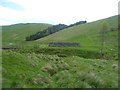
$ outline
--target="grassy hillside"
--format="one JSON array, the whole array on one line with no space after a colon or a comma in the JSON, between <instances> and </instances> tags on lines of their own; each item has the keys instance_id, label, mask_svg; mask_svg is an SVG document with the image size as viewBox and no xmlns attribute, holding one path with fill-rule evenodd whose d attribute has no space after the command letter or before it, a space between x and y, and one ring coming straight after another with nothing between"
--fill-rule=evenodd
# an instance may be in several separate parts
<instances>
[{"instance_id":1,"label":"grassy hillside","mask_svg":"<svg viewBox=\"0 0 120 90\"><path fill-rule=\"evenodd\" d=\"M64 47L62 48L70 49L66 52L69 53L68 51L72 49L78 50L78 53L74 55L79 56L87 57L89 56L92 54L93 54L92 57L90 58L96 57L94 58L98 58L92 53L101 54L101 51L100 51L102 47L101 46L101 36L100 32L101 32L104 25L105 24L106 24L107 30L105 34L104 41L103 53L106 54L107 58L105 57L107 60L109 56L110 57L109 59L116 59L118 58L118 16L115 16L111 17L104 19L89 23L85 23L85 24L78 25L64 29L58 32L57 32L45 37L38 40L32 41L25 41L25 37L30 35L31 34L27 32L29 31L30 29L31 33L36 33L38 29L39 30L44 30L42 29L43 27L45 28L52 25L41 24L43 25L35 24L31 24L19 25L15 25L4 27L3 28L3 44L7 43L7 44L12 42L13 43L17 43L19 44L17 47L20 45L24 45L28 44L28 45L33 47L33 46L41 48L45 48L46 50L47 51L43 53L46 54L46 52L49 52L49 54L54 53L55 55L55 51L58 51L58 47L52 47L53 50L48 51L50 50L47 48L52 48L47 45L51 42L76 42L81 44L81 47L75 47L77 48L71 47L72 48ZM59 53L66 54L64 50L65 49L60 48L62 51ZM20 26L19 29L14 28L17 27ZM27 29L22 29L25 28ZM83 53L86 52L88 53ZM38 27L39 25L39 29ZM17 35L18 33L18 37Z\"/></svg>"},{"instance_id":2,"label":"grassy hillside","mask_svg":"<svg viewBox=\"0 0 120 90\"><path fill-rule=\"evenodd\" d=\"M2 81L3 79L3 88L117 88L118 86L118 61L113 60L95 59L87 59L76 56L62 57L57 56L59 55L45 55L41 53L29 52L31 53L21 53L14 51L10 50L6 51L3 50L3 59L2 63L3 67L2 69L3 75Z\"/></svg>"},{"instance_id":3,"label":"grassy hillside","mask_svg":"<svg viewBox=\"0 0 120 90\"><path fill-rule=\"evenodd\" d=\"M108 18L101 20L99 20L94 22L78 25L74 26L63 30L50 35L35 41L25 41L25 37L29 36L30 35L34 34L39 31L45 29L52 25L46 24L21 24L8 26L4 26L2 27L3 35L3 43L11 43L9 42L15 43L19 43L24 44L22 43L35 44L39 44L43 43L44 44L52 42L74 42L81 43L83 47L93 47L91 46L99 47L101 43L100 33L103 26L103 23L106 22L107 24L108 29L106 34L105 41L105 46L116 47L117 47L118 33L117 29L118 27L118 16L115 16ZM112 29L116 29L114 30L112 32Z\"/></svg>"},{"instance_id":4,"label":"grassy hillside","mask_svg":"<svg viewBox=\"0 0 120 90\"><path fill-rule=\"evenodd\" d=\"M118 16L115 16L101 20L89 23L79 25L68 28L61 31L57 32L56 33L40 39L35 41L38 42L44 43L55 42L77 42L82 44L82 46L100 46L101 43L100 38L100 33L102 29L104 23L107 23L108 30L107 31L105 39L105 42L104 42L106 46L117 46L117 42L118 30L117 31L118 23ZM115 30L112 30L113 29Z\"/></svg>"},{"instance_id":5,"label":"grassy hillside","mask_svg":"<svg viewBox=\"0 0 120 90\"><path fill-rule=\"evenodd\" d=\"M118 52L117 47L118 39L117 20L118 16L114 16L109 18L89 23L74 26L55 33L48 36L35 41L25 41L25 37L31 34L44 29L52 25L47 24L21 24L8 26L4 26L3 29L3 44L12 43L20 44L21 47L15 49L3 50L2 51L2 87L5 88L117 88L118 86ZM48 43L50 43L51 42L74 42L81 43L82 47L48 47ZM102 29L102 28L106 28L107 26L107 31L105 32L104 43L104 48L105 52L101 53L100 51L101 45L101 40L100 33ZM26 44L30 44L30 46L24 45ZM11 44L10 47L14 47Z\"/></svg>"},{"instance_id":6,"label":"grassy hillside","mask_svg":"<svg viewBox=\"0 0 120 90\"><path fill-rule=\"evenodd\" d=\"M17 24L6 26L2 26L2 32L3 40L3 44L14 43L19 43L17 44L22 43L26 42L25 41L25 38L30 35L35 33L39 31L41 31L53 25L48 24L38 23L28 23L26 24Z\"/></svg>"}]
</instances>

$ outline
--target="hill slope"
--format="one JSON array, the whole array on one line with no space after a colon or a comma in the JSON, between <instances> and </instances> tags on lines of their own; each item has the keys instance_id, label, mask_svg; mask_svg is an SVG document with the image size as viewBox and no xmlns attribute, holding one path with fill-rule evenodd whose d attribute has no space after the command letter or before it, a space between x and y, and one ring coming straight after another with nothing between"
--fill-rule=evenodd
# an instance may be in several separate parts
<instances>
[{"instance_id":1,"label":"hill slope","mask_svg":"<svg viewBox=\"0 0 120 90\"><path fill-rule=\"evenodd\" d=\"M108 37L105 37L105 44L110 46L114 44L115 45L117 45L117 39L118 29L117 31L118 27L118 16L115 16L111 17L97 21L89 23L78 25L71 27L55 33L46 37L42 38L38 40L35 41L38 42L38 41L42 43L58 42L76 42L80 43L84 46L96 46L98 45L99 47L100 43L100 33L103 26L103 23L106 22L107 24L108 29L106 35Z\"/></svg>"},{"instance_id":2,"label":"hill slope","mask_svg":"<svg viewBox=\"0 0 120 90\"><path fill-rule=\"evenodd\" d=\"M41 31L53 25L48 24L38 23L28 23L26 24L18 24L6 26L2 26L2 30L3 40L3 44L14 43L21 43L25 42L26 35L27 36L28 36L35 33L39 31Z\"/></svg>"},{"instance_id":3,"label":"hill slope","mask_svg":"<svg viewBox=\"0 0 120 90\"><path fill-rule=\"evenodd\" d=\"M26 41L33 41L41 38L49 35L59 31L66 28L68 26L64 24L59 24L57 25L53 25L53 26L43 30L44 31L40 31L35 34L31 35L27 37L26 36Z\"/></svg>"}]
</instances>

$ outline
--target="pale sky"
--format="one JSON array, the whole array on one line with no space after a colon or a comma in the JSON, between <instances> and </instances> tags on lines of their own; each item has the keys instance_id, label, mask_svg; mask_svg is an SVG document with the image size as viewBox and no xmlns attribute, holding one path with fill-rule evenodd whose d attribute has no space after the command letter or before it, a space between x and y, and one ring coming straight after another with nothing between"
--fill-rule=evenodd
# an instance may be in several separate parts
<instances>
[{"instance_id":1,"label":"pale sky","mask_svg":"<svg viewBox=\"0 0 120 90\"><path fill-rule=\"evenodd\" d=\"M120 0L0 0L0 25L7 25L19 23L43 23L56 24L63 23L61 24L66 24L68 25L76 22L85 20L88 22L96 21L97 20L110 17L118 14L118 1Z\"/></svg>"}]
</instances>

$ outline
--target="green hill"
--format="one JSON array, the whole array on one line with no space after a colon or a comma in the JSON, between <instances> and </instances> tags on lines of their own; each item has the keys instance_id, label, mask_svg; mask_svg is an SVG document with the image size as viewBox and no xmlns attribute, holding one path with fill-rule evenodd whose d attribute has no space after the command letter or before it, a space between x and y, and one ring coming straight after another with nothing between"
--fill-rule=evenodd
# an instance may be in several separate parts
<instances>
[{"instance_id":1,"label":"green hill","mask_svg":"<svg viewBox=\"0 0 120 90\"><path fill-rule=\"evenodd\" d=\"M107 53L111 52L110 53L110 56L115 57L117 58L118 48L118 15L114 16L104 19L88 23L77 25L67 28L52 34L40 39L33 41L25 41L25 39L26 37L35 33L41 30L43 30L53 25L45 24L20 24L8 26L4 26L3 29L3 44L13 43L21 45L30 44L28 45L33 46L35 43L35 46L37 46L41 48L44 48L48 50L48 48L52 48L53 49L57 48L58 50L58 47L48 47L48 44L52 42L63 42L80 43L81 45L81 47L64 47L67 49L76 49L89 52L94 51L97 53L100 53L101 47ZM106 28L104 36L105 37L101 36L101 33L104 27L105 28ZM87 55L82 55L85 56L89 56L89 54L85 54ZM64 49L61 53L62 54L64 53ZM102 44L104 44L104 47L102 47ZM53 53L50 50L50 53L49 54ZM79 52L80 56L82 52ZM47 51L43 53L49 52L49 51ZM104 39L104 41L101 40ZM62 49L61 47L60 49ZM4 45L3 46L4 48Z\"/></svg>"},{"instance_id":2,"label":"green hill","mask_svg":"<svg viewBox=\"0 0 120 90\"><path fill-rule=\"evenodd\" d=\"M115 16L111 17L104 19L89 23L82 24L80 25L76 25L72 27L70 27L55 33L45 37L37 40L35 41L27 41L26 43L25 39L26 37L36 33L36 32L41 31L53 25L47 24L34 24L36 23L28 24L17 24L8 26L4 26L2 27L3 39L3 44L14 43L19 43L24 44L22 43L34 44L43 43L58 42L74 42L81 43L83 47L94 46L100 46L101 42L100 33L103 26L103 23L107 23L108 30L107 31L105 39L105 45L108 46L117 46L117 37L118 31L117 33L118 25L118 16Z\"/></svg>"},{"instance_id":3,"label":"green hill","mask_svg":"<svg viewBox=\"0 0 120 90\"><path fill-rule=\"evenodd\" d=\"M17 44L22 43L26 42L25 41L25 38L28 36L33 34L39 31L41 31L53 25L41 23L27 23L25 24L17 24L6 26L2 26L2 32L3 40L3 44L14 43L19 43Z\"/></svg>"},{"instance_id":4,"label":"green hill","mask_svg":"<svg viewBox=\"0 0 120 90\"><path fill-rule=\"evenodd\" d=\"M27 37L26 36L26 41L33 41L41 38L49 35L64 29L68 26L63 24L59 24L57 25L53 25L53 26L46 29L42 31L40 31L35 34L31 35Z\"/></svg>"},{"instance_id":5,"label":"green hill","mask_svg":"<svg viewBox=\"0 0 120 90\"><path fill-rule=\"evenodd\" d=\"M101 42L101 40L100 33L103 27L103 24L106 23L107 23L107 27L108 29L106 33L105 40L105 42L104 42L106 46L114 46L112 45L116 46L117 44L118 24L118 16L114 16L112 17L111 17L104 19L89 23L78 25L62 30L46 37L42 38L38 40L35 41L38 42L44 43L57 42L77 42L82 44L82 46L100 46Z\"/></svg>"},{"instance_id":6,"label":"green hill","mask_svg":"<svg viewBox=\"0 0 120 90\"><path fill-rule=\"evenodd\" d=\"M117 48L118 38L118 16L114 16L112 17L93 22L79 25L77 25L67 28L35 41L25 41L25 37L52 26L53 25L45 24L20 24L7 26L3 26L3 44L10 44L8 43L18 44L22 45L27 44L34 45L29 47L26 45L24 47L16 48L17 49L7 48L10 50L4 49L2 51L2 87L5 88L118 88L118 52ZM48 47L49 42L74 42L81 43L82 47ZM105 42L103 42L105 49L102 51L105 51L105 53L101 53L99 52L101 48L102 40Z\"/></svg>"}]
</instances>

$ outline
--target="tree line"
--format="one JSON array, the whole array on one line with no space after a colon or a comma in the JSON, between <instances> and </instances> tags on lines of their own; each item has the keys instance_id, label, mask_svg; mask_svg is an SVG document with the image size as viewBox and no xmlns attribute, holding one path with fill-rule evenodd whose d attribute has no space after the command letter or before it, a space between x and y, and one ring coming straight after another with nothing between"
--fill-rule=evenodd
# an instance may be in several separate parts
<instances>
[{"instance_id":1,"label":"tree line","mask_svg":"<svg viewBox=\"0 0 120 90\"><path fill-rule=\"evenodd\" d=\"M41 38L49 35L64 29L67 28L77 25L85 23L88 23L85 21L82 21L78 22L74 24L72 24L68 26L64 24L53 25L53 26L46 29L42 31L40 31L34 34L27 37L26 36L26 41L33 41Z\"/></svg>"}]
</instances>

